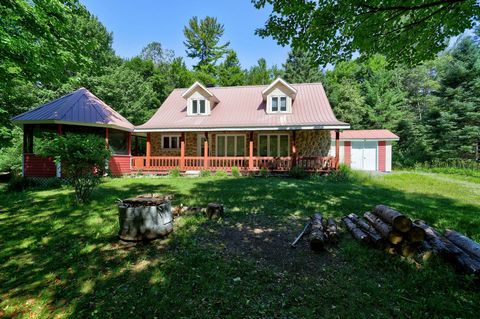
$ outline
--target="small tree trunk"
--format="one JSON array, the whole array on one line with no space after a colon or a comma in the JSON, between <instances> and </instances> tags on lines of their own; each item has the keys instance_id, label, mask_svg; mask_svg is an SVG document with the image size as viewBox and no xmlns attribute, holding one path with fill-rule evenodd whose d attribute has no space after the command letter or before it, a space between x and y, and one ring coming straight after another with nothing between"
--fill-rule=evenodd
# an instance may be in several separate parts
<instances>
[{"instance_id":1,"label":"small tree trunk","mask_svg":"<svg viewBox=\"0 0 480 319\"><path fill-rule=\"evenodd\" d=\"M326 226L326 234L327 236L329 241L334 243L338 242L338 237L339 237L338 233L338 229L336 224L335 221L331 218L330 217L327 221Z\"/></svg>"},{"instance_id":2,"label":"small tree trunk","mask_svg":"<svg viewBox=\"0 0 480 319\"><path fill-rule=\"evenodd\" d=\"M387 206L383 205L377 205L374 210L374 214L379 217L388 224L393 226L393 228L401 232L408 232L412 226L412 222L410 219L399 212Z\"/></svg>"},{"instance_id":3,"label":"small tree trunk","mask_svg":"<svg viewBox=\"0 0 480 319\"><path fill-rule=\"evenodd\" d=\"M480 261L480 244L467 237L464 235L453 230L449 230L447 229L444 233L445 237L469 254L470 256L471 257Z\"/></svg>"},{"instance_id":4,"label":"small tree trunk","mask_svg":"<svg viewBox=\"0 0 480 319\"><path fill-rule=\"evenodd\" d=\"M326 240L326 237L323 229L322 218L322 217L318 212L311 217L311 227L310 231L309 238L310 247L314 250L321 250L324 248L324 244Z\"/></svg>"},{"instance_id":5,"label":"small tree trunk","mask_svg":"<svg viewBox=\"0 0 480 319\"><path fill-rule=\"evenodd\" d=\"M403 238L402 234L398 232L393 230L391 226L387 225L383 220L369 212L365 212L364 216L370 223L382 236L382 237L388 241L393 244L399 244L403 239Z\"/></svg>"},{"instance_id":6,"label":"small tree trunk","mask_svg":"<svg viewBox=\"0 0 480 319\"><path fill-rule=\"evenodd\" d=\"M214 217L219 218L224 216L224 208L222 204L214 203L209 203L206 210L206 215L209 219L216 218Z\"/></svg>"},{"instance_id":7,"label":"small tree trunk","mask_svg":"<svg viewBox=\"0 0 480 319\"><path fill-rule=\"evenodd\" d=\"M369 236L363 231L358 227L355 224L351 219L345 216L345 217L341 218L347 228L354 238L355 239L359 241L364 243L368 243L369 241Z\"/></svg>"},{"instance_id":8,"label":"small tree trunk","mask_svg":"<svg viewBox=\"0 0 480 319\"><path fill-rule=\"evenodd\" d=\"M349 218L360 227L363 231L367 233L374 244L379 244L382 240L383 239L380 233L363 219L359 219L357 215L352 213L348 215Z\"/></svg>"},{"instance_id":9,"label":"small tree trunk","mask_svg":"<svg viewBox=\"0 0 480 319\"><path fill-rule=\"evenodd\" d=\"M425 237L425 230L420 227L416 226L417 225L412 225L412 228L406 233L406 237L407 241L414 243L424 241Z\"/></svg>"}]
</instances>

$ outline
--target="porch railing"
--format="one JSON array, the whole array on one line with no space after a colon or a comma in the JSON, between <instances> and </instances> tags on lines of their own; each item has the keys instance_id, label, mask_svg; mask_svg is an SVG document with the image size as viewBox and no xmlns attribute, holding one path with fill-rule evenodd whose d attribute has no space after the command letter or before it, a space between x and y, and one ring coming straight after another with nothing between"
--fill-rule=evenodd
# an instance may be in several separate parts
<instances>
[{"instance_id":1,"label":"porch railing","mask_svg":"<svg viewBox=\"0 0 480 319\"><path fill-rule=\"evenodd\" d=\"M323 157L251 157L223 157L187 156L183 157L179 156L151 156L148 158L145 156L133 156L131 159L131 169L135 171L141 170L146 171L163 171L178 168L181 170L200 170L204 169L215 170L225 170L230 171L233 166L237 167L242 170L256 171L265 168L271 171L276 171L280 172L289 170L294 166L299 166L307 171L314 172L320 172L333 170L338 167L336 158L331 156Z\"/></svg>"}]
</instances>

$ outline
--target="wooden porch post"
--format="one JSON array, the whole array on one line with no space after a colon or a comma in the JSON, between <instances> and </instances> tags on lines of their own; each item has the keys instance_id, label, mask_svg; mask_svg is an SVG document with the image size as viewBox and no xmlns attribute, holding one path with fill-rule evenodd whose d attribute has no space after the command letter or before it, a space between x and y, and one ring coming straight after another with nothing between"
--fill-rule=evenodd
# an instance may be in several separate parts
<instances>
[{"instance_id":1,"label":"wooden porch post","mask_svg":"<svg viewBox=\"0 0 480 319\"><path fill-rule=\"evenodd\" d=\"M109 150L109 130L108 126L105 130L105 137L106 149ZM108 171L109 167L109 162L107 159L105 163L105 167Z\"/></svg>"},{"instance_id":2,"label":"wooden porch post","mask_svg":"<svg viewBox=\"0 0 480 319\"><path fill-rule=\"evenodd\" d=\"M27 130L27 125L23 125L23 136L22 155L22 177L25 177L25 155L27 152L27 134L29 134L25 131Z\"/></svg>"},{"instance_id":3,"label":"wooden porch post","mask_svg":"<svg viewBox=\"0 0 480 319\"><path fill-rule=\"evenodd\" d=\"M296 131L293 131L292 134L292 167L296 166L297 157L296 144Z\"/></svg>"},{"instance_id":4,"label":"wooden porch post","mask_svg":"<svg viewBox=\"0 0 480 319\"><path fill-rule=\"evenodd\" d=\"M340 132L341 131L337 130L335 132L335 150L336 164L336 168L338 168L340 160Z\"/></svg>"},{"instance_id":5,"label":"wooden porch post","mask_svg":"<svg viewBox=\"0 0 480 319\"><path fill-rule=\"evenodd\" d=\"M150 166L151 147L151 133L147 133L146 146L146 167L149 168Z\"/></svg>"},{"instance_id":6,"label":"wooden porch post","mask_svg":"<svg viewBox=\"0 0 480 319\"><path fill-rule=\"evenodd\" d=\"M205 132L204 150L204 168L207 169L209 168L209 158L208 153L209 155L208 142L208 132Z\"/></svg>"},{"instance_id":7,"label":"wooden porch post","mask_svg":"<svg viewBox=\"0 0 480 319\"><path fill-rule=\"evenodd\" d=\"M59 178L61 177L61 172L62 168L61 167L61 163L56 163L56 177ZM57 127L57 135L60 136L62 135L62 124L58 124Z\"/></svg>"},{"instance_id":8,"label":"wooden porch post","mask_svg":"<svg viewBox=\"0 0 480 319\"><path fill-rule=\"evenodd\" d=\"M180 170L184 170L185 164L185 133L183 133L181 134L181 138L180 147L181 145L180 154L181 158L180 159Z\"/></svg>"},{"instance_id":9,"label":"wooden porch post","mask_svg":"<svg viewBox=\"0 0 480 319\"><path fill-rule=\"evenodd\" d=\"M254 168L253 151L253 132L250 132L249 145L249 169L251 172Z\"/></svg>"}]
</instances>

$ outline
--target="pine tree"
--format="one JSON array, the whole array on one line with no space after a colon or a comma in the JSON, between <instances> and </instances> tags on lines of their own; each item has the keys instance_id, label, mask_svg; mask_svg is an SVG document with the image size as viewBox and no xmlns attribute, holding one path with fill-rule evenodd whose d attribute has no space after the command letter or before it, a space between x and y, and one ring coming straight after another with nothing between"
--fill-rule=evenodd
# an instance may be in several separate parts
<instances>
[{"instance_id":1,"label":"pine tree","mask_svg":"<svg viewBox=\"0 0 480 319\"><path fill-rule=\"evenodd\" d=\"M242 69L239 60L235 51L229 50L225 59L218 67L218 72L217 70L218 77L218 81L219 85L226 86L233 86L240 85L244 84L245 80L245 73Z\"/></svg>"},{"instance_id":2,"label":"pine tree","mask_svg":"<svg viewBox=\"0 0 480 319\"><path fill-rule=\"evenodd\" d=\"M304 83L319 82L323 79L323 74L317 65L313 56L301 50L293 50L289 52L286 62L283 66L284 70L284 78L287 82L292 83Z\"/></svg>"}]
</instances>

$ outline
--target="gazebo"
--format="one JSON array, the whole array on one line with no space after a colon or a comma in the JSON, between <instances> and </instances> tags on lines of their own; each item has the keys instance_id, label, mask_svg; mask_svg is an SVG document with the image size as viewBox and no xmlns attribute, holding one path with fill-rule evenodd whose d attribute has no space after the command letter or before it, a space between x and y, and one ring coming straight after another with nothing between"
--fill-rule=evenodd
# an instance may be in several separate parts
<instances>
[{"instance_id":1,"label":"gazebo","mask_svg":"<svg viewBox=\"0 0 480 319\"><path fill-rule=\"evenodd\" d=\"M130 161L132 134L134 127L129 121L85 88L81 88L73 92L43 105L14 117L12 120L15 124L23 126L23 135L22 175L26 177L61 177L61 165L55 165L53 159L41 157L35 154L35 141L38 137L48 134L83 133L92 133L105 137L105 142L113 154L108 164L112 175L121 175L130 172Z\"/></svg>"}]
</instances>

